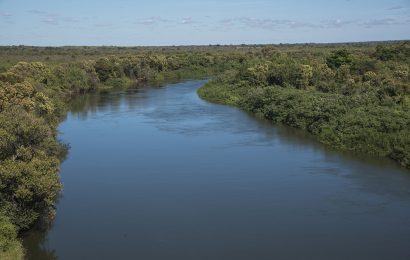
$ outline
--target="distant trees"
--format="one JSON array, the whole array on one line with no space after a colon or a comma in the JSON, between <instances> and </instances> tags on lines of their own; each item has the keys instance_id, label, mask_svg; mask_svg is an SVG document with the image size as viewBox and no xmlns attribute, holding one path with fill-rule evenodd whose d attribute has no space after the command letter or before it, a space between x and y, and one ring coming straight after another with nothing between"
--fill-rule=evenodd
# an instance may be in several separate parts
<instances>
[{"instance_id":1,"label":"distant trees","mask_svg":"<svg viewBox=\"0 0 410 260\"><path fill-rule=\"evenodd\" d=\"M268 72L270 69L270 65L272 65L268 62L261 64L257 64L248 68L247 69L246 73L244 74L244 78L247 79L250 84L257 85L261 85L266 84L268 77Z\"/></svg>"},{"instance_id":2,"label":"distant trees","mask_svg":"<svg viewBox=\"0 0 410 260\"><path fill-rule=\"evenodd\" d=\"M313 77L313 68L309 65L300 65L297 79L296 84L298 88L305 89L311 84Z\"/></svg>"},{"instance_id":3,"label":"distant trees","mask_svg":"<svg viewBox=\"0 0 410 260\"><path fill-rule=\"evenodd\" d=\"M155 79L159 74L181 69L198 70L202 68L209 68L216 65L214 56L209 54L196 54L182 53L184 54L172 55L149 54L123 57L119 58L115 56L100 58L95 62L94 67L100 81L105 84L106 82L111 83L110 79L114 79L127 78L133 81L140 82L144 82L151 79Z\"/></svg>"},{"instance_id":4,"label":"distant trees","mask_svg":"<svg viewBox=\"0 0 410 260\"><path fill-rule=\"evenodd\" d=\"M388 61L393 60L397 61L409 59L410 53L410 47L408 44L404 43L405 44L399 44L393 45L387 46L389 45L379 45L376 47L376 51L373 55L378 59L384 61Z\"/></svg>"},{"instance_id":5,"label":"distant trees","mask_svg":"<svg viewBox=\"0 0 410 260\"><path fill-rule=\"evenodd\" d=\"M351 55L348 50L344 49L340 49L342 50L337 50L332 52L332 53L328 58L327 56L326 62L328 66L334 69L336 69L343 65L347 65L349 64L353 61Z\"/></svg>"}]
</instances>

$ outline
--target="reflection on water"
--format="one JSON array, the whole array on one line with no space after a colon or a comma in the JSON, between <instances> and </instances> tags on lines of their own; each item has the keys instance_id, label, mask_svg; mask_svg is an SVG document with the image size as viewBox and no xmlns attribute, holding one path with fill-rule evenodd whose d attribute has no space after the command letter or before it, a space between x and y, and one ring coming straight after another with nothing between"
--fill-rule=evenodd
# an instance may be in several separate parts
<instances>
[{"instance_id":1,"label":"reflection on water","mask_svg":"<svg viewBox=\"0 0 410 260\"><path fill-rule=\"evenodd\" d=\"M58 259L57 255L54 249L50 248L47 247L47 237L48 233L47 230L42 229L37 227L37 231L31 232L25 236L23 241L23 245L27 250L28 248L26 255L27 259L38 259L53 260Z\"/></svg>"},{"instance_id":2,"label":"reflection on water","mask_svg":"<svg viewBox=\"0 0 410 260\"><path fill-rule=\"evenodd\" d=\"M410 174L389 160L334 150L318 143L309 135L301 131L272 124L234 108L207 103L196 96L196 89L205 81L190 81L165 87L145 88L82 96L73 102L71 112L61 127L61 138L72 146L68 159L63 163L62 172L64 196L58 204L56 222L47 232L33 232L24 241L31 259L319 259L410 259Z\"/></svg>"}]
</instances>

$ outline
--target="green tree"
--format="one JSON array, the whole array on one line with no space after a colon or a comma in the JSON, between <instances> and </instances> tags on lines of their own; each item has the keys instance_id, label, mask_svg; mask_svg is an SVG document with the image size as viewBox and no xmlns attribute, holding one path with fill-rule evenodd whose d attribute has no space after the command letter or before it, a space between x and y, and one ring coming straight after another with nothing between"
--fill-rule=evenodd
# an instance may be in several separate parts
<instances>
[{"instance_id":1,"label":"green tree","mask_svg":"<svg viewBox=\"0 0 410 260\"><path fill-rule=\"evenodd\" d=\"M350 53L348 50L344 49L341 50L333 51L331 56L329 56L326 60L328 66L334 69L336 69L343 65L347 65L351 63L352 62L352 58Z\"/></svg>"},{"instance_id":2,"label":"green tree","mask_svg":"<svg viewBox=\"0 0 410 260\"><path fill-rule=\"evenodd\" d=\"M301 65L299 68L298 78L297 81L297 87L300 88L305 89L310 85L313 78L313 70L311 66L309 65Z\"/></svg>"}]
</instances>

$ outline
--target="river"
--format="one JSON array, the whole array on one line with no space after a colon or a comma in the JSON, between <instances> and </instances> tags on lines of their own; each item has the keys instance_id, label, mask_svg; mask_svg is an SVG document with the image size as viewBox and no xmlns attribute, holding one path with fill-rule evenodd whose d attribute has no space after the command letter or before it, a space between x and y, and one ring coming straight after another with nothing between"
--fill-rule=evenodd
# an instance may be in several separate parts
<instances>
[{"instance_id":1,"label":"river","mask_svg":"<svg viewBox=\"0 0 410 260\"><path fill-rule=\"evenodd\" d=\"M337 151L320 144L303 132L286 127L277 126L232 107L208 103L197 96L196 91L206 81L188 81L161 87L148 87L86 95L75 100L66 120L60 126L60 138L71 146L68 157L62 164L61 177L64 188L57 205L57 214L52 226L45 230L31 231L24 240L28 258L36 260L61 259L236 259L396 259L410 259L410 173L389 160Z\"/></svg>"}]
</instances>

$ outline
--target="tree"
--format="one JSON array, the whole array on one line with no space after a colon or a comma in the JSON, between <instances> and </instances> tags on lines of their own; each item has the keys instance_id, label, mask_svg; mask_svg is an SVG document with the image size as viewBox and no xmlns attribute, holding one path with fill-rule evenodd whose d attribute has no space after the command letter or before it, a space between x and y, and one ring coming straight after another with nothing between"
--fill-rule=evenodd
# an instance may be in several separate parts
<instances>
[{"instance_id":1,"label":"tree","mask_svg":"<svg viewBox=\"0 0 410 260\"><path fill-rule=\"evenodd\" d=\"M334 69L336 69L343 65L349 64L352 62L352 58L350 53L345 49L343 49L341 50L333 51L331 56L330 56L326 59L327 63L328 66Z\"/></svg>"},{"instance_id":2,"label":"tree","mask_svg":"<svg viewBox=\"0 0 410 260\"><path fill-rule=\"evenodd\" d=\"M21 83L25 81L28 81L32 83L37 82L43 83L47 83L47 79L48 79L50 75L50 71L48 67L44 64L40 62L19 62L12 67L5 73L0 76L0 80L5 81L12 83Z\"/></svg>"},{"instance_id":3,"label":"tree","mask_svg":"<svg viewBox=\"0 0 410 260\"><path fill-rule=\"evenodd\" d=\"M306 89L310 84L312 80L313 76L313 70L311 66L309 65L301 65L299 69L299 73L297 83L297 87L302 89Z\"/></svg>"},{"instance_id":4,"label":"tree","mask_svg":"<svg viewBox=\"0 0 410 260\"><path fill-rule=\"evenodd\" d=\"M104 82L108 80L110 78L118 78L122 76L123 74L120 64L116 57L110 57L108 58L102 58L96 61L95 66L94 66L100 80L100 81Z\"/></svg>"}]
</instances>

